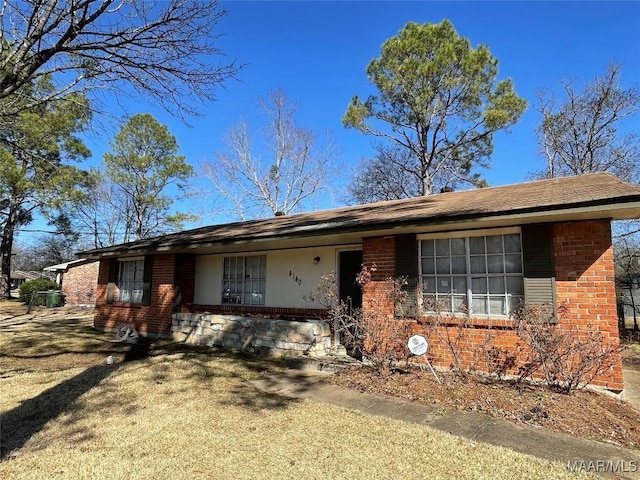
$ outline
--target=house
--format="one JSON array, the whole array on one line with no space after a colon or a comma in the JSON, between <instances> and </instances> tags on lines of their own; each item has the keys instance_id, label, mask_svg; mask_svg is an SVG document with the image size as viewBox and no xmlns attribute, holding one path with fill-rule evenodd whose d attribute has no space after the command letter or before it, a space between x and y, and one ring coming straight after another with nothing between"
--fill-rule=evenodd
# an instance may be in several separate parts
<instances>
[{"instance_id":1,"label":"house","mask_svg":"<svg viewBox=\"0 0 640 480\"><path fill-rule=\"evenodd\" d=\"M37 272L33 272L16 270L10 272L10 276L9 281L11 289L17 289L21 285L27 281L36 279L41 277L42 275Z\"/></svg>"},{"instance_id":2,"label":"house","mask_svg":"<svg viewBox=\"0 0 640 480\"><path fill-rule=\"evenodd\" d=\"M640 188L603 173L470 190L222 225L216 225L84 252L83 258L100 260L95 315L96 328L113 328L128 322L144 334L210 335L211 343L242 342L280 354L289 345L308 340L326 347L330 340L325 325L313 324L313 334L299 329L302 322L283 323L284 319L318 319L323 313L322 307L307 300L327 272L336 271L339 297L368 306L372 298L381 298L387 277L408 277L406 308L422 319L429 319L434 298L454 318L464 315L470 328L462 361L468 363L490 329L507 349L516 342L510 310L523 301L529 304L565 305L568 312L559 319L557 327L569 329L577 335L596 330L611 346L619 343L611 229L611 220L640 218ZM617 392L623 389L621 362L618 357L614 365L593 383ZM445 345L431 341L431 363L445 367L452 361ZM353 280L363 265L377 267L362 297ZM255 341L256 328L248 320L260 314L263 318L255 320L262 332L277 329L276 339ZM393 321L394 305L377 301L374 305ZM231 339L218 336L231 331Z\"/></svg>"},{"instance_id":3,"label":"house","mask_svg":"<svg viewBox=\"0 0 640 480\"><path fill-rule=\"evenodd\" d=\"M62 289L65 299L65 304L75 306L92 306L95 304L98 275L99 262L94 259L86 259L79 259L43 268L45 272L51 272L55 274L55 281Z\"/></svg>"}]
</instances>

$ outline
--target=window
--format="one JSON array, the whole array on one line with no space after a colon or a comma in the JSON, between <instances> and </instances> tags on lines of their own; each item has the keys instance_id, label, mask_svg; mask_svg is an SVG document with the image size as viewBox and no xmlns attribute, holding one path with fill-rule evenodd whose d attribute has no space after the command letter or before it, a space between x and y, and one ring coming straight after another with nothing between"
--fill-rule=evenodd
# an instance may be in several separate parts
<instances>
[{"instance_id":1,"label":"window","mask_svg":"<svg viewBox=\"0 0 640 480\"><path fill-rule=\"evenodd\" d=\"M144 274L144 260L140 259L134 260L119 260L118 289L117 301L131 303L142 303L143 297L144 284L143 280Z\"/></svg>"},{"instance_id":2,"label":"window","mask_svg":"<svg viewBox=\"0 0 640 480\"><path fill-rule=\"evenodd\" d=\"M228 304L253 305L265 305L266 269L266 255L259 256L248 256L224 257L223 287L222 304Z\"/></svg>"},{"instance_id":3,"label":"window","mask_svg":"<svg viewBox=\"0 0 640 480\"><path fill-rule=\"evenodd\" d=\"M509 231L509 233L463 237L441 237L422 239L420 243L420 261L423 303L423 310L454 313L461 312L477 315L507 316L524 298L524 283L521 233Z\"/></svg>"}]
</instances>

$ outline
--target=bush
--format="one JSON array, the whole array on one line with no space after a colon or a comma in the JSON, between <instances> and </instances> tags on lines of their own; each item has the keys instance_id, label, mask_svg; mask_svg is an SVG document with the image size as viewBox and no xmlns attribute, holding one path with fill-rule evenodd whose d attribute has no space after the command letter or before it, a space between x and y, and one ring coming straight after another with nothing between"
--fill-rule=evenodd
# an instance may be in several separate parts
<instances>
[{"instance_id":1,"label":"bush","mask_svg":"<svg viewBox=\"0 0 640 480\"><path fill-rule=\"evenodd\" d=\"M574 328L569 324L562 328L551 321L553 314L552 309L543 306L522 304L512 315L516 322L517 334L528 352L521 367L519 376L521 380L531 380L536 373L541 373L547 385L568 392L586 387L598 376L606 375L618 361L622 346L616 341L611 342L604 338L601 332L589 325L586 331ZM558 317L568 313L568 306L564 304L558 307Z\"/></svg>"},{"instance_id":2,"label":"bush","mask_svg":"<svg viewBox=\"0 0 640 480\"><path fill-rule=\"evenodd\" d=\"M19 300L27 304L31 302L32 296L34 292L52 290L58 290L59 288L58 284L54 281L47 278L37 278L23 283L19 288Z\"/></svg>"},{"instance_id":3,"label":"bush","mask_svg":"<svg viewBox=\"0 0 640 480\"><path fill-rule=\"evenodd\" d=\"M393 364L408 357L406 342L411 332L411 324L392 315L380 313L386 310L388 305L392 305L394 312L400 311L402 302L406 299L406 292L402 289L407 283L406 278L387 278L378 285L378 295L371 295L364 312L362 308L351 308L339 299L335 271L324 275L316 292L304 297L308 300L316 302L327 309L328 319L340 342L353 357L365 357L379 373L386 375L390 373ZM373 274L378 268L374 265L368 269L365 265L356 278L356 282L363 290L371 283Z\"/></svg>"}]
</instances>

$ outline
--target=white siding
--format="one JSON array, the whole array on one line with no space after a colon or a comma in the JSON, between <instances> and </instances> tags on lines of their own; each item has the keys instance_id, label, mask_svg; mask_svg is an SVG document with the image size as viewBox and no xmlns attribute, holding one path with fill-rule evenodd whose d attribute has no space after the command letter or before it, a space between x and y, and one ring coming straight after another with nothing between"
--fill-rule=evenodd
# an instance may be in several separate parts
<instances>
[{"instance_id":1,"label":"white siding","mask_svg":"<svg viewBox=\"0 0 640 480\"><path fill-rule=\"evenodd\" d=\"M249 253L246 255L267 255L266 291L265 306L270 307L299 308L320 308L319 304L306 301L304 297L316 291L323 274L336 270L336 247L317 247ZM217 305L221 303L222 293L223 257L231 255L243 255L241 252L227 255L207 255L198 257L196 263L195 303ZM320 257L320 261L315 265L314 257Z\"/></svg>"},{"instance_id":2,"label":"white siding","mask_svg":"<svg viewBox=\"0 0 640 480\"><path fill-rule=\"evenodd\" d=\"M221 304L222 294L223 256L217 255L197 256L196 263L195 296L194 301L197 304L212 305L217 305Z\"/></svg>"}]
</instances>

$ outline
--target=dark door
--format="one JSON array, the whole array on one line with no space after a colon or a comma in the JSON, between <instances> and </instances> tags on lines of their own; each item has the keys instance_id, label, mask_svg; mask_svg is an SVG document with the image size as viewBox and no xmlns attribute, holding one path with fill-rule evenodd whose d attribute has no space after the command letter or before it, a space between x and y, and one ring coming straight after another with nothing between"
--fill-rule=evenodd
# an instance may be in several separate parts
<instances>
[{"instance_id":1,"label":"dark door","mask_svg":"<svg viewBox=\"0 0 640 480\"><path fill-rule=\"evenodd\" d=\"M344 251L339 253L339 295L341 300L353 308L360 308L362 305L362 292L361 288L356 282L356 277L362 268L363 256L362 251Z\"/></svg>"}]
</instances>

